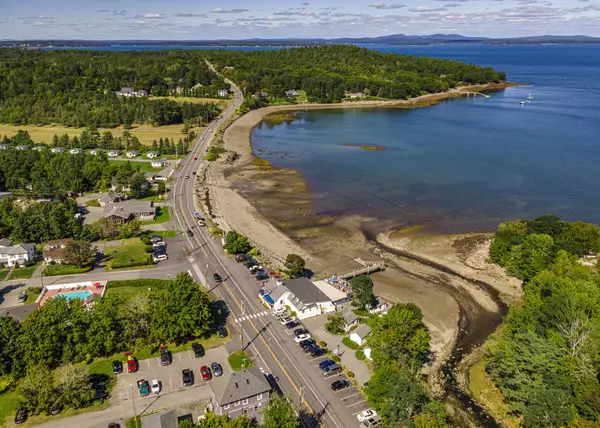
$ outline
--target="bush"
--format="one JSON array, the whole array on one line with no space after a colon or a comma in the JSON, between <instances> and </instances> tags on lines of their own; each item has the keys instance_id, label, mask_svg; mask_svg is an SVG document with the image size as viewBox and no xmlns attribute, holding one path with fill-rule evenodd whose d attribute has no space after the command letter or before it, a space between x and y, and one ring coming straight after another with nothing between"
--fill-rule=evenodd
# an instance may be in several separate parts
<instances>
[{"instance_id":1,"label":"bush","mask_svg":"<svg viewBox=\"0 0 600 428\"><path fill-rule=\"evenodd\" d=\"M253 247L248 253L247 255L254 258L259 256L260 254L259 250L255 247Z\"/></svg>"},{"instance_id":2,"label":"bush","mask_svg":"<svg viewBox=\"0 0 600 428\"><path fill-rule=\"evenodd\" d=\"M355 314L358 316L368 316L370 315L368 311L365 309L354 309L353 312Z\"/></svg>"},{"instance_id":3,"label":"bush","mask_svg":"<svg viewBox=\"0 0 600 428\"><path fill-rule=\"evenodd\" d=\"M331 359L337 363L340 363L341 360L339 356L337 355L333 355L332 354Z\"/></svg>"},{"instance_id":4,"label":"bush","mask_svg":"<svg viewBox=\"0 0 600 428\"><path fill-rule=\"evenodd\" d=\"M146 245L145 248L145 252L148 253L152 253L153 249L153 247L149 245Z\"/></svg>"},{"instance_id":5,"label":"bush","mask_svg":"<svg viewBox=\"0 0 600 428\"><path fill-rule=\"evenodd\" d=\"M57 262L53 260L48 263L51 265L55 265L56 263Z\"/></svg>"},{"instance_id":6,"label":"bush","mask_svg":"<svg viewBox=\"0 0 600 428\"><path fill-rule=\"evenodd\" d=\"M354 342L348 337L344 337L342 340L342 343L347 347L350 349L354 350L358 350L360 349L359 345L358 345Z\"/></svg>"},{"instance_id":7,"label":"bush","mask_svg":"<svg viewBox=\"0 0 600 428\"><path fill-rule=\"evenodd\" d=\"M42 287L32 287L27 290L34 294L39 295L42 291Z\"/></svg>"},{"instance_id":8,"label":"bush","mask_svg":"<svg viewBox=\"0 0 600 428\"><path fill-rule=\"evenodd\" d=\"M87 202L87 206L92 207L100 207L100 204L98 200L96 199L95 199Z\"/></svg>"},{"instance_id":9,"label":"bush","mask_svg":"<svg viewBox=\"0 0 600 428\"><path fill-rule=\"evenodd\" d=\"M323 341L319 341L318 343L322 348L326 348L327 347L327 343Z\"/></svg>"},{"instance_id":10,"label":"bush","mask_svg":"<svg viewBox=\"0 0 600 428\"><path fill-rule=\"evenodd\" d=\"M351 371L347 371L346 373L348 377L353 379L354 377L354 373Z\"/></svg>"},{"instance_id":11,"label":"bush","mask_svg":"<svg viewBox=\"0 0 600 428\"><path fill-rule=\"evenodd\" d=\"M364 351L360 349L355 352L355 354L357 359L361 360L365 360L366 357Z\"/></svg>"},{"instance_id":12,"label":"bush","mask_svg":"<svg viewBox=\"0 0 600 428\"><path fill-rule=\"evenodd\" d=\"M153 264L153 262L151 256L150 256L148 260L144 261L124 262L120 262L122 263L116 262L112 263L112 269L117 269L124 268L141 266L145 266Z\"/></svg>"},{"instance_id":13,"label":"bush","mask_svg":"<svg viewBox=\"0 0 600 428\"><path fill-rule=\"evenodd\" d=\"M35 261L31 260L27 260L23 263L24 267L30 267L35 265L36 263Z\"/></svg>"},{"instance_id":14,"label":"bush","mask_svg":"<svg viewBox=\"0 0 600 428\"><path fill-rule=\"evenodd\" d=\"M146 245L151 245L151 243L150 238L146 235L140 238L142 242Z\"/></svg>"}]
</instances>

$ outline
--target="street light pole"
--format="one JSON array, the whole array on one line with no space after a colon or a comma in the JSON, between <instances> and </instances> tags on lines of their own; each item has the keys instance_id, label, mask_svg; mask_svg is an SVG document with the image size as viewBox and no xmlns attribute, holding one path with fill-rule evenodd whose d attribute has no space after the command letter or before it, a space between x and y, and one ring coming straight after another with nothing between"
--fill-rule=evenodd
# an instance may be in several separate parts
<instances>
[{"instance_id":1,"label":"street light pole","mask_svg":"<svg viewBox=\"0 0 600 428\"><path fill-rule=\"evenodd\" d=\"M302 417L303 411L302 413L303 403L303 387L304 386L300 385L300 391L299 396L300 400L299 409L299 416L300 428L302 425Z\"/></svg>"}]
</instances>

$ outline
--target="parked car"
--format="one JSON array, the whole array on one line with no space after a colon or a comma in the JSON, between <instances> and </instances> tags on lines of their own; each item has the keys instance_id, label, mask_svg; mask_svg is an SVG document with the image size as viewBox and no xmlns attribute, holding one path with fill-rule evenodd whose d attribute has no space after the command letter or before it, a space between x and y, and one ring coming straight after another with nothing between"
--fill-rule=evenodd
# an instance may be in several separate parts
<instances>
[{"instance_id":1,"label":"parked car","mask_svg":"<svg viewBox=\"0 0 600 428\"><path fill-rule=\"evenodd\" d=\"M319 347L315 347L311 352L311 357L314 358L319 357L325 354L326 354L327 351L323 348Z\"/></svg>"},{"instance_id":2,"label":"parked car","mask_svg":"<svg viewBox=\"0 0 600 428\"><path fill-rule=\"evenodd\" d=\"M285 325L286 328L291 329L299 325L300 324L296 321L293 320L288 322Z\"/></svg>"},{"instance_id":3,"label":"parked car","mask_svg":"<svg viewBox=\"0 0 600 428\"><path fill-rule=\"evenodd\" d=\"M331 364L323 369L322 371L324 376L327 377L341 372L341 367L337 364Z\"/></svg>"},{"instance_id":4,"label":"parked car","mask_svg":"<svg viewBox=\"0 0 600 428\"><path fill-rule=\"evenodd\" d=\"M20 408L18 409L17 409L14 421L15 424L19 424L23 423L27 420L28 416L28 411L24 409Z\"/></svg>"},{"instance_id":5,"label":"parked car","mask_svg":"<svg viewBox=\"0 0 600 428\"><path fill-rule=\"evenodd\" d=\"M182 378L183 386L187 387L188 386L192 386L193 384L193 374L192 370L188 369L184 369L183 371L182 369Z\"/></svg>"},{"instance_id":6,"label":"parked car","mask_svg":"<svg viewBox=\"0 0 600 428\"><path fill-rule=\"evenodd\" d=\"M294 319L290 317L286 317L279 320L282 325L285 325L290 322L293 322L294 320Z\"/></svg>"},{"instance_id":7,"label":"parked car","mask_svg":"<svg viewBox=\"0 0 600 428\"><path fill-rule=\"evenodd\" d=\"M189 179L189 175L185 175L184 179L185 177L185 179Z\"/></svg>"},{"instance_id":8,"label":"parked car","mask_svg":"<svg viewBox=\"0 0 600 428\"><path fill-rule=\"evenodd\" d=\"M164 254L156 254L156 252L153 256L153 261L156 263L169 259L167 255L163 253Z\"/></svg>"},{"instance_id":9,"label":"parked car","mask_svg":"<svg viewBox=\"0 0 600 428\"><path fill-rule=\"evenodd\" d=\"M166 245L162 239L161 240L152 242L152 245L154 249L162 247L165 247L166 249Z\"/></svg>"},{"instance_id":10,"label":"parked car","mask_svg":"<svg viewBox=\"0 0 600 428\"><path fill-rule=\"evenodd\" d=\"M364 420L372 418L377 415L377 412L375 410L371 409L368 409L358 413L357 417L358 421L363 422Z\"/></svg>"},{"instance_id":11,"label":"parked car","mask_svg":"<svg viewBox=\"0 0 600 428\"><path fill-rule=\"evenodd\" d=\"M164 348L160 350L160 357L161 365L163 366L167 366L171 364L172 360L172 356L170 352L166 349Z\"/></svg>"},{"instance_id":12,"label":"parked car","mask_svg":"<svg viewBox=\"0 0 600 428\"><path fill-rule=\"evenodd\" d=\"M240 263L247 259L247 256L244 254L237 254L236 257L236 262Z\"/></svg>"},{"instance_id":13,"label":"parked car","mask_svg":"<svg viewBox=\"0 0 600 428\"><path fill-rule=\"evenodd\" d=\"M162 236L154 235L150 238L151 243L155 243L162 242L163 240Z\"/></svg>"},{"instance_id":14,"label":"parked car","mask_svg":"<svg viewBox=\"0 0 600 428\"><path fill-rule=\"evenodd\" d=\"M127 365L128 373L132 373L137 372L138 368L138 365L137 360L132 356L134 355L129 354L128 356Z\"/></svg>"},{"instance_id":15,"label":"parked car","mask_svg":"<svg viewBox=\"0 0 600 428\"><path fill-rule=\"evenodd\" d=\"M219 332L219 337L223 338L227 337L228 333L226 327L222 325L219 325L217 328L218 334Z\"/></svg>"},{"instance_id":16,"label":"parked car","mask_svg":"<svg viewBox=\"0 0 600 428\"><path fill-rule=\"evenodd\" d=\"M202 366L201 369L202 379L206 381L210 380L212 379L212 375L210 369L206 366Z\"/></svg>"},{"instance_id":17,"label":"parked car","mask_svg":"<svg viewBox=\"0 0 600 428\"><path fill-rule=\"evenodd\" d=\"M263 272L259 272L254 275L257 280L262 281L269 279L269 275L267 273Z\"/></svg>"},{"instance_id":18,"label":"parked car","mask_svg":"<svg viewBox=\"0 0 600 428\"><path fill-rule=\"evenodd\" d=\"M301 328L294 330L294 334L297 336L303 334L307 334L309 333L306 329L302 328Z\"/></svg>"},{"instance_id":19,"label":"parked car","mask_svg":"<svg viewBox=\"0 0 600 428\"><path fill-rule=\"evenodd\" d=\"M197 220L198 226L203 227L205 226L205 222L204 219L199 219Z\"/></svg>"},{"instance_id":20,"label":"parked car","mask_svg":"<svg viewBox=\"0 0 600 428\"><path fill-rule=\"evenodd\" d=\"M192 344L192 348L194 352L194 356L197 358L203 357L205 355L205 351L202 345L196 342L193 342Z\"/></svg>"},{"instance_id":21,"label":"parked car","mask_svg":"<svg viewBox=\"0 0 600 428\"><path fill-rule=\"evenodd\" d=\"M308 346L302 347L303 352L306 353L311 353L320 348L315 344L313 344Z\"/></svg>"},{"instance_id":22,"label":"parked car","mask_svg":"<svg viewBox=\"0 0 600 428\"><path fill-rule=\"evenodd\" d=\"M27 299L27 295L25 292L18 295L18 302L21 303L25 303Z\"/></svg>"},{"instance_id":23,"label":"parked car","mask_svg":"<svg viewBox=\"0 0 600 428\"><path fill-rule=\"evenodd\" d=\"M308 334L305 333L301 334L300 334L295 337L295 341L298 343L300 343L307 339L309 339L312 337Z\"/></svg>"},{"instance_id":24,"label":"parked car","mask_svg":"<svg viewBox=\"0 0 600 428\"><path fill-rule=\"evenodd\" d=\"M336 363L332 360L328 359L323 361L319 364L319 368L322 370L326 367L327 367Z\"/></svg>"},{"instance_id":25,"label":"parked car","mask_svg":"<svg viewBox=\"0 0 600 428\"><path fill-rule=\"evenodd\" d=\"M108 428L121 428L119 423L113 423L115 422L108 424Z\"/></svg>"},{"instance_id":26,"label":"parked car","mask_svg":"<svg viewBox=\"0 0 600 428\"><path fill-rule=\"evenodd\" d=\"M115 374L119 374L123 372L123 365L121 361L116 360L112 362L112 367L114 375Z\"/></svg>"},{"instance_id":27,"label":"parked car","mask_svg":"<svg viewBox=\"0 0 600 428\"><path fill-rule=\"evenodd\" d=\"M360 428L375 428L380 426L384 423L383 422L380 416L376 415L372 417L367 419L366 419L360 424Z\"/></svg>"},{"instance_id":28,"label":"parked car","mask_svg":"<svg viewBox=\"0 0 600 428\"><path fill-rule=\"evenodd\" d=\"M159 394L161 389L159 381L156 379L155 379L151 381L151 390L153 394Z\"/></svg>"},{"instance_id":29,"label":"parked car","mask_svg":"<svg viewBox=\"0 0 600 428\"><path fill-rule=\"evenodd\" d=\"M187 236L191 237L195 235L193 233L189 228L186 232Z\"/></svg>"},{"instance_id":30,"label":"parked car","mask_svg":"<svg viewBox=\"0 0 600 428\"><path fill-rule=\"evenodd\" d=\"M350 383L346 380L337 380L333 382L332 383L330 386L333 391L338 391L349 387L350 385Z\"/></svg>"},{"instance_id":31,"label":"parked car","mask_svg":"<svg viewBox=\"0 0 600 428\"><path fill-rule=\"evenodd\" d=\"M141 379L137 381L137 384L140 396L146 396L150 394L150 387L149 382L143 379Z\"/></svg>"},{"instance_id":32,"label":"parked car","mask_svg":"<svg viewBox=\"0 0 600 428\"><path fill-rule=\"evenodd\" d=\"M286 309L281 307L272 311L272 315L276 317L282 314L283 314L287 313Z\"/></svg>"},{"instance_id":33,"label":"parked car","mask_svg":"<svg viewBox=\"0 0 600 428\"><path fill-rule=\"evenodd\" d=\"M214 273L213 276L214 279L216 283L220 283L222 282L222 278L218 273Z\"/></svg>"},{"instance_id":34,"label":"parked car","mask_svg":"<svg viewBox=\"0 0 600 428\"><path fill-rule=\"evenodd\" d=\"M316 342L312 339L306 339L302 341L299 344L300 347L303 348L309 347L315 344Z\"/></svg>"},{"instance_id":35,"label":"parked car","mask_svg":"<svg viewBox=\"0 0 600 428\"><path fill-rule=\"evenodd\" d=\"M211 363L211 368L213 373L215 377L220 377L223 373L223 371L221 365L216 362L212 362L214 363Z\"/></svg>"}]
</instances>

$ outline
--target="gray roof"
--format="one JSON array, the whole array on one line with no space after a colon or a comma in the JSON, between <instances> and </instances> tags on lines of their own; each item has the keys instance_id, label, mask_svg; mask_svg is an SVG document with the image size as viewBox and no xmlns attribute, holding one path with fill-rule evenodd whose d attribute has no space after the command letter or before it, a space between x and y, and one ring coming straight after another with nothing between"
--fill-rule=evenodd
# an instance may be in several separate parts
<instances>
[{"instance_id":1,"label":"gray roof","mask_svg":"<svg viewBox=\"0 0 600 428\"><path fill-rule=\"evenodd\" d=\"M178 421L174 410L170 410L158 413L157 413L142 417L142 428L176 428L178 425Z\"/></svg>"},{"instance_id":2,"label":"gray roof","mask_svg":"<svg viewBox=\"0 0 600 428\"><path fill-rule=\"evenodd\" d=\"M284 286L301 302L306 305L323 302L331 301L331 299L326 295L311 281L307 278L301 278L284 281Z\"/></svg>"},{"instance_id":3,"label":"gray roof","mask_svg":"<svg viewBox=\"0 0 600 428\"><path fill-rule=\"evenodd\" d=\"M27 316L33 312L36 308L36 304L28 304L12 307L4 308L0 310L0 316L9 316L21 322L24 321Z\"/></svg>"},{"instance_id":4,"label":"gray roof","mask_svg":"<svg viewBox=\"0 0 600 428\"><path fill-rule=\"evenodd\" d=\"M351 310L347 310L343 315L345 321L347 325L352 323L356 321L359 317Z\"/></svg>"},{"instance_id":5,"label":"gray roof","mask_svg":"<svg viewBox=\"0 0 600 428\"><path fill-rule=\"evenodd\" d=\"M8 247L0 247L0 254L12 254L10 255L17 254L26 254L28 253L30 249L35 248L35 244L33 243L27 243L23 244L20 244Z\"/></svg>"},{"instance_id":6,"label":"gray roof","mask_svg":"<svg viewBox=\"0 0 600 428\"><path fill-rule=\"evenodd\" d=\"M1 239L0 240L0 246L4 247L8 247L12 246L12 242L8 239L7 238L3 238Z\"/></svg>"},{"instance_id":7,"label":"gray roof","mask_svg":"<svg viewBox=\"0 0 600 428\"><path fill-rule=\"evenodd\" d=\"M362 339L363 339L369 334L371 330L369 326L365 324L360 324L352 333L357 335Z\"/></svg>"},{"instance_id":8,"label":"gray roof","mask_svg":"<svg viewBox=\"0 0 600 428\"><path fill-rule=\"evenodd\" d=\"M103 217L114 215L126 218L133 214L143 212L154 212L155 209L151 201L129 200L108 205L104 207Z\"/></svg>"},{"instance_id":9,"label":"gray roof","mask_svg":"<svg viewBox=\"0 0 600 428\"><path fill-rule=\"evenodd\" d=\"M118 199L119 199L119 194L113 191L110 191L100 197L99 200L100 201L112 202Z\"/></svg>"},{"instance_id":10,"label":"gray roof","mask_svg":"<svg viewBox=\"0 0 600 428\"><path fill-rule=\"evenodd\" d=\"M271 291L268 295L274 300L272 301L276 301L280 298L287 292L289 291L285 286L281 285Z\"/></svg>"},{"instance_id":11,"label":"gray roof","mask_svg":"<svg viewBox=\"0 0 600 428\"><path fill-rule=\"evenodd\" d=\"M217 401L219 405L229 404L270 391L271 389L263 374L255 368L249 368L232 373L227 383L223 382L212 382L211 385Z\"/></svg>"}]
</instances>

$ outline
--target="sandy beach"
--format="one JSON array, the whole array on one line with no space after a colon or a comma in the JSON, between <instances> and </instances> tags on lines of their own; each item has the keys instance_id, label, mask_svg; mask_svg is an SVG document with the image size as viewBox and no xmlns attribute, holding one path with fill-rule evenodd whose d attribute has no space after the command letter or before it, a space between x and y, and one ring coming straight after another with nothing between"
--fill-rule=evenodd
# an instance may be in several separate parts
<instances>
[{"instance_id":1,"label":"sandy beach","mask_svg":"<svg viewBox=\"0 0 600 428\"><path fill-rule=\"evenodd\" d=\"M266 115L283 111L314 109L386 107L416 108L435 104L446 98L464 96L464 92L501 89L512 84L460 88L443 94L432 94L406 101L363 101L338 104L296 105L269 107L249 112L233 122L224 133L223 146L232 156L223 156L216 162L204 163L198 174L197 203L202 203L214 222L225 230L235 230L247 236L275 263L281 263L288 253L301 254L317 278L343 272L358 266L354 259L375 260L385 259L390 269L374 275L375 293L393 302L413 302L422 309L425 322L431 331L433 358L428 370L434 390L441 391L443 382L440 368L458 342L462 348L480 345L499 323L504 309L502 301L512 303L521 297L520 284L509 278L499 269L485 262L491 234L452 235L446 236L425 234L418 231L401 232L390 229L383 234L381 221L357 216L338 218L317 215L311 211L311 194L301 175L296 171L270 167L255 161L250 142L251 131ZM374 237L364 232L376 222L378 232Z\"/></svg>"}]
</instances>

